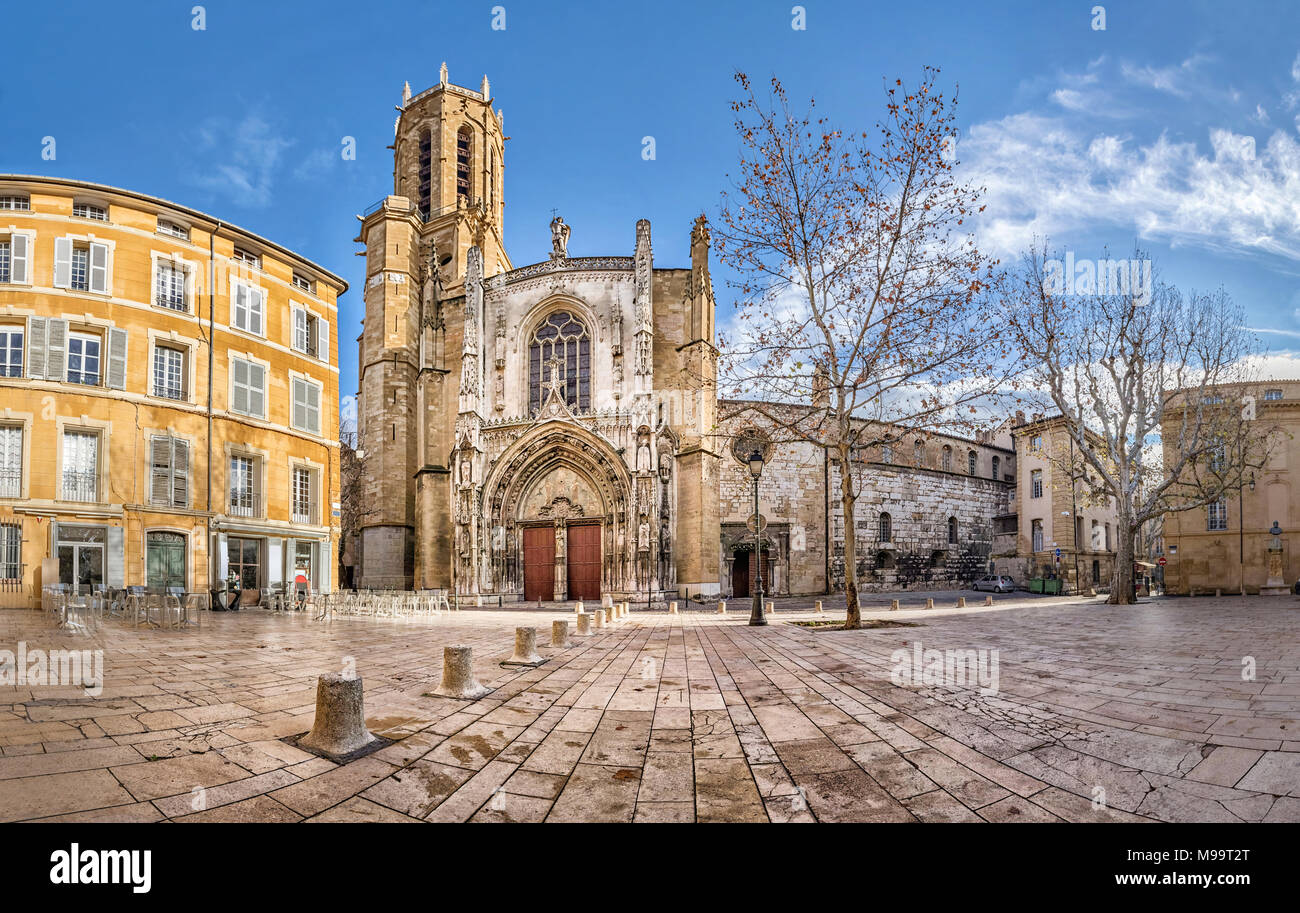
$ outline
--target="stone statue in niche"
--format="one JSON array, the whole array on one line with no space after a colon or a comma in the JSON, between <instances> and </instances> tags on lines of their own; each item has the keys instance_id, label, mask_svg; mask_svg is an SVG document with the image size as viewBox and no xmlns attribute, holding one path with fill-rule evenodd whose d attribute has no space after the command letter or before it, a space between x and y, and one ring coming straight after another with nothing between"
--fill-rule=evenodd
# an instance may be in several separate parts
<instances>
[{"instance_id":1,"label":"stone statue in niche","mask_svg":"<svg viewBox=\"0 0 1300 913\"><path fill-rule=\"evenodd\" d=\"M651 533L650 524L643 515L638 528L638 550L644 552L648 552L651 545L650 539Z\"/></svg>"}]
</instances>

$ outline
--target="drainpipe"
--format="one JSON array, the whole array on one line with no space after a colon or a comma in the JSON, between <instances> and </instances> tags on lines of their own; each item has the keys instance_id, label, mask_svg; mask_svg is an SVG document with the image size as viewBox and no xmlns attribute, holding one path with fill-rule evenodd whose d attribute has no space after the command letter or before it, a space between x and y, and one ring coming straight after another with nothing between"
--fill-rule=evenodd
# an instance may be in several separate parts
<instances>
[{"instance_id":1,"label":"drainpipe","mask_svg":"<svg viewBox=\"0 0 1300 913\"><path fill-rule=\"evenodd\" d=\"M209 235L208 287L209 313L207 396L207 438L206 442L207 458L206 462L207 490L206 497L209 588L215 588L215 542L213 536L212 467L213 395L214 360L215 262L215 236L223 224L218 220Z\"/></svg>"}]
</instances>

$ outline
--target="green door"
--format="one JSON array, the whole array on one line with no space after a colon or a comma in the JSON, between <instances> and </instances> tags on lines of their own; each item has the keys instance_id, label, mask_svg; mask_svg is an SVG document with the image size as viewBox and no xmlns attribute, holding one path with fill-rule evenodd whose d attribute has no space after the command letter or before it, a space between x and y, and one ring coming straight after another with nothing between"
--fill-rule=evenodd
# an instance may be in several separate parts
<instances>
[{"instance_id":1,"label":"green door","mask_svg":"<svg viewBox=\"0 0 1300 913\"><path fill-rule=\"evenodd\" d=\"M147 579L146 583L150 590L161 591L168 587L186 588L185 560L186 538L180 534L168 532L152 532L147 535L146 562Z\"/></svg>"}]
</instances>

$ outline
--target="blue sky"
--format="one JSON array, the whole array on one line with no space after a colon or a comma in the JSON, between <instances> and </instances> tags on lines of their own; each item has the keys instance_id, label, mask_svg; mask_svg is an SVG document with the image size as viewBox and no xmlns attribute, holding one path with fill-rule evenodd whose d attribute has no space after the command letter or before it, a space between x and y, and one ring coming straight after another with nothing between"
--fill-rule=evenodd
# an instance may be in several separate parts
<instances>
[{"instance_id":1,"label":"blue sky","mask_svg":"<svg viewBox=\"0 0 1300 913\"><path fill-rule=\"evenodd\" d=\"M1094 29L1093 2L904 4L805 2L806 30L794 30L790 2L419 2L205 3L206 30L192 29L192 2L74 3L15 4L6 11L5 69L24 78L0 81L0 172L46 174L106 183L170 199L217 215L292 248L362 287L354 214L391 191L391 128L405 79L416 93L434 83L445 59L452 82L476 88L486 72L506 126L506 241L516 267L546 258L552 207L572 225L571 254L631 254L636 219L651 218L657 265L685 265L692 217L712 213L738 153L727 102L735 95L734 70L781 77L795 100L815 96L819 109L847 128L867 129L880 114L884 78L915 79L924 64L941 66L946 83L960 85L961 169L989 189L981 238L1008 259L1037 235L1084 258L1106 245L1121 256L1137 242L1152 252L1165 278L1185 288L1227 287L1271 351L1267 372L1300 377L1300 5L1292 3L1105 3L1105 30ZM354 392L361 297L353 290L341 302L342 393ZM721 327L732 311L725 271L714 267ZM340 157L344 136L357 139L356 161ZM57 160L41 160L46 135L57 139ZM655 137L656 159L641 158L643 136ZM492 30L493 6L505 7L505 30Z\"/></svg>"}]
</instances>

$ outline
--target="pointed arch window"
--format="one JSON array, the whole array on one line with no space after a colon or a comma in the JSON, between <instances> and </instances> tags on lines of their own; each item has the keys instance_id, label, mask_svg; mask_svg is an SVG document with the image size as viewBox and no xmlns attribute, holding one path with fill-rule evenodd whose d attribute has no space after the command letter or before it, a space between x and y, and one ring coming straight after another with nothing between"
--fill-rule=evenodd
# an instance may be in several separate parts
<instances>
[{"instance_id":1,"label":"pointed arch window","mask_svg":"<svg viewBox=\"0 0 1300 913\"><path fill-rule=\"evenodd\" d=\"M422 220L427 221L431 213L431 186L432 164L431 131L427 129L421 132L419 139L418 179L419 183L418 191L419 211Z\"/></svg>"},{"instance_id":2,"label":"pointed arch window","mask_svg":"<svg viewBox=\"0 0 1300 913\"><path fill-rule=\"evenodd\" d=\"M533 332L529 348L529 369L530 413L534 415L539 412L551 386L552 371L558 369L560 373L560 383L567 406L582 413L590 410L591 337L584 323L565 310L551 314Z\"/></svg>"},{"instance_id":3,"label":"pointed arch window","mask_svg":"<svg viewBox=\"0 0 1300 913\"><path fill-rule=\"evenodd\" d=\"M882 512L879 517L879 524L878 533L880 542L887 543L892 542L892 519L890 514L886 512Z\"/></svg>"},{"instance_id":4,"label":"pointed arch window","mask_svg":"<svg viewBox=\"0 0 1300 913\"><path fill-rule=\"evenodd\" d=\"M462 127L457 134L457 172L456 176L458 196L468 201L471 197L472 136L469 127Z\"/></svg>"},{"instance_id":5,"label":"pointed arch window","mask_svg":"<svg viewBox=\"0 0 1300 913\"><path fill-rule=\"evenodd\" d=\"M958 523L957 518L954 516L948 518L948 544L958 544Z\"/></svg>"}]
</instances>

